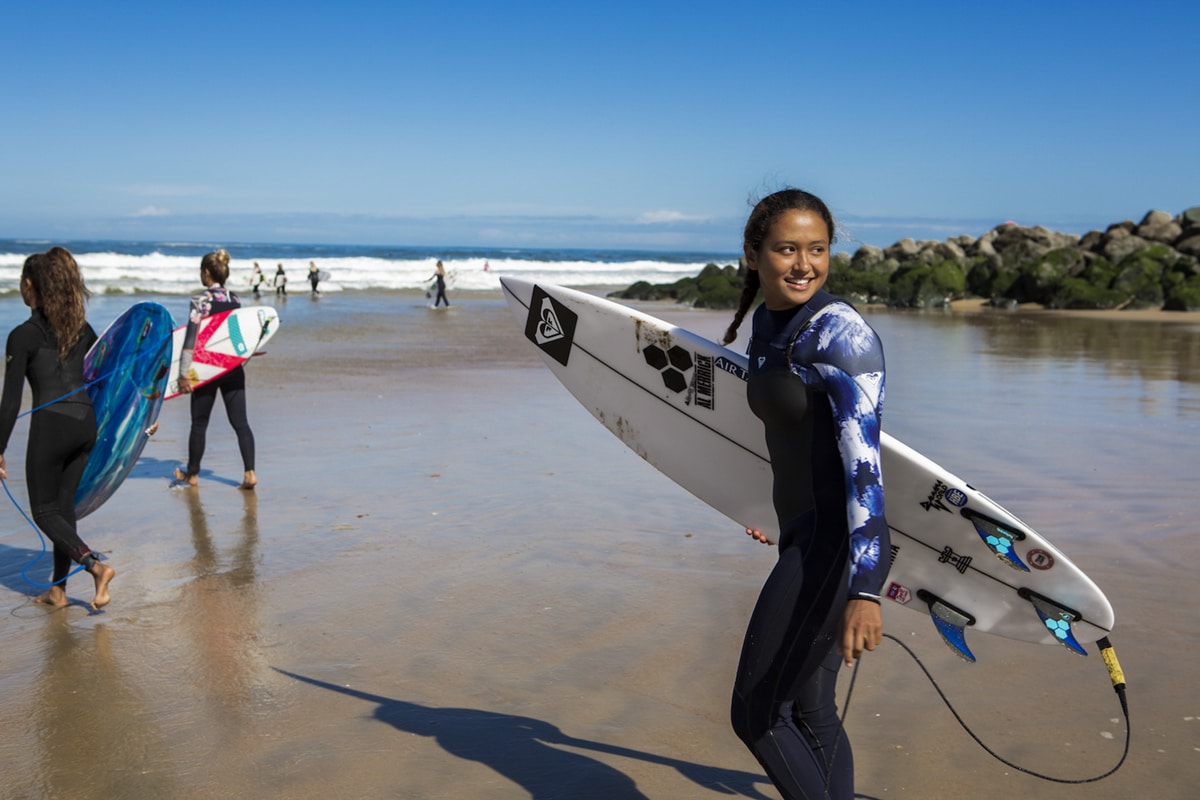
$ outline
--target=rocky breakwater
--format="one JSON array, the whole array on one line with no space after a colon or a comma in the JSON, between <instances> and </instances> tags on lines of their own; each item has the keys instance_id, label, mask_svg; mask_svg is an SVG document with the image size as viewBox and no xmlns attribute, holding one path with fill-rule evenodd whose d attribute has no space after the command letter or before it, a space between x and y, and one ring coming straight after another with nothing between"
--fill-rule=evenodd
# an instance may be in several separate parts
<instances>
[{"instance_id":1,"label":"rocky breakwater","mask_svg":"<svg viewBox=\"0 0 1200 800\"><path fill-rule=\"evenodd\" d=\"M983 297L993 306L1005 308L1032 303L1055 309L1152 309L1200 311L1200 205L1175 216L1162 211L1150 211L1137 223L1127 220L1082 235L1054 232L1042 226L1026 227L1006 222L976 238L964 234L944 241L903 239L886 248L864 245L851 255L842 251L833 257L827 289L859 304L884 304L895 307L938 308L967 297ZM670 300L699 307L732 308L737 303L745 267L709 265L696 277L656 286L642 281L612 295L627 299Z\"/></svg>"},{"instance_id":2,"label":"rocky breakwater","mask_svg":"<svg viewBox=\"0 0 1200 800\"><path fill-rule=\"evenodd\" d=\"M918 308L940 307L967 296L984 297L994 306L1010 307L1029 302L1056 309L1133 309L1200 310L1200 207L1193 207L1175 217L1163 211L1150 211L1138 223L1128 220L1079 236L1005 222L977 238L963 235L943 241L902 240L885 249L864 245L851 256L837 254L828 285L830 291L859 302Z\"/></svg>"}]
</instances>

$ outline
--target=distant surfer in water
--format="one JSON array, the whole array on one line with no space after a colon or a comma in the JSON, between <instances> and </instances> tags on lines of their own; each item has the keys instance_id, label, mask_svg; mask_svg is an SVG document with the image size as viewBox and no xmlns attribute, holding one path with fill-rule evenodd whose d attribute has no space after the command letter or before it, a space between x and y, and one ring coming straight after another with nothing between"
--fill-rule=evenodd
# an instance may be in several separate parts
<instances>
[{"instance_id":1,"label":"distant surfer in water","mask_svg":"<svg viewBox=\"0 0 1200 800\"><path fill-rule=\"evenodd\" d=\"M25 378L29 379L35 411L31 417L26 456L26 479L32 516L38 527L53 543L53 585L36 602L56 607L67 606L66 580L74 560L94 578L95 594L91 606L95 611L110 603L109 585L116 571L102 562L78 536L75 511L75 495L97 435L95 412L84 386L83 369L84 356L98 337L85 319L85 302L89 294L75 259L67 250L57 246L42 254L31 255L25 260L20 281L21 298L33 310L29 319L9 333L3 393L0 402L0 478L8 479L4 454L18 415Z\"/></svg>"},{"instance_id":2,"label":"distant surfer in water","mask_svg":"<svg viewBox=\"0 0 1200 800\"><path fill-rule=\"evenodd\" d=\"M780 528L779 558L763 588L749 622L734 686L731 713L733 729L757 759L784 798L854 798L852 750L836 713L835 690L840 660L849 665L882 640L880 594L889 568L890 550L880 465L880 421L884 392L884 357L878 337L853 307L824 291L835 230L831 213L821 199L800 190L783 190L761 200L751 212L744 231L744 252L748 268L740 307L723 341L728 345L761 286L765 301L753 314L747 389L750 408L763 421L773 474L773 500ZM765 542L760 531L746 531Z\"/></svg>"},{"instance_id":3,"label":"distant surfer in water","mask_svg":"<svg viewBox=\"0 0 1200 800\"><path fill-rule=\"evenodd\" d=\"M229 422L235 431L244 467L244 479L239 489L253 490L257 483L255 471L255 440L247 418L246 388L244 367L240 365L221 376L193 390L188 374L191 369L199 324L206 316L242 307L240 299L224 286L229 274L229 254L223 249L205 255L201 261L200 279L206 290L192 298L181 353L178 385L180 393L191 393L191 426L188 444L188 462L186 470L175 468L174 477L178 481L197 487L201 461L206 447L206 433L218 392L220 392Z\"/></svg>"},{"instance_id":4,"label":"distant surfer in water","mask_svg":"<svg viewBox=\"0 0 1200 800\"><path fill-rule=\"evenodd\" d=\"M436 309L440 302L445 302L446 307L449 307L449 303L445 293L446 291L446 272L441 260L436 261L435 273L429 278L436 279L436 295L434 306Z\"/></svg>"},{"instance_id":5,"label":"distant surfer in water","mask_svg":"<svg viewBox=\"0 0 1200 800\"><path fill-rule=\"evenodd\" d=\"M273 285L275 288L277 297L282 296L286 297L286 290L287 278L282 263L277 264L277 270L273 277Z\"/></svg>"},{"instance_id":6,"label":"distant surfer in water","mask_svg":"<svg viewBox=\"0 0 1200 800\"><path fill-rule=\"evenodd\" d=\"M320 273L314 262L310 261L308 276L310 281L312 293L314 295L319 295L318 285L320 278Z\"/></svg>"}]
</instances>

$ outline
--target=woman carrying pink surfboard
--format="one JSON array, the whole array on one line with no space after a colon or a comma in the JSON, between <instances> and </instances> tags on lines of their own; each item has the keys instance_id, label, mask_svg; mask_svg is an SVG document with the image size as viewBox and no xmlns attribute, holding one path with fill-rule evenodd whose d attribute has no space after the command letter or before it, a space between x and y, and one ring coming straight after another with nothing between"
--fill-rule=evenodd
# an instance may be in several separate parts
<instances>
[{"instance_id":1,"label":"woman carrying pink surfboard","mask_svg":"<svg viewBox=\"0 0 1200 800\"><path fill-rule=\"evenodd\" d=\"M242 364L194 390L188 377L193 359L198 331L202 320L211 315L240 308L242 303L235 293L224 287L229 275L229 254L222 249L203 256L200 268L200 279L206 290L192 298L188 323L181 350L178 386L180 393L191 393L191 423L186 470L177 468L174 472L175 480L197 487L200 465L206 446L206 432L217 395L221 395L230 423L236 433L244 468L244 479L238 488L253 490L257 483L255 471L255 440L247 418L245 373Z\"/></svg>"}]
</instances>

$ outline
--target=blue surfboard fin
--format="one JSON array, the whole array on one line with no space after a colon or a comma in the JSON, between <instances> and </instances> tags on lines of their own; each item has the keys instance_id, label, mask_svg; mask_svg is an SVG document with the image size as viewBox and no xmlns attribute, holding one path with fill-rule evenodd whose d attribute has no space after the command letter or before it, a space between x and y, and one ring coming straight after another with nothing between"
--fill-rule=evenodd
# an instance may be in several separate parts
<instances>
[{"instance_id":1,"label":"blue surfboard fin","mask_svg":"<svg viewBox=\"0 0 1200 800\"><path fill-rule=\"evenodd\" d=\"M1019 571L1030 572L1029 567L1022 562L1015 550L1014 543L1025 539L1025 534L1013 526L1005 524L967 508L963 508L961 514L972 521L978 534L991 552L1007 565Z\"/></svg>"},{"instance_id":2,"label":"blue surfboard fin","mask_svg":"<svg viewBox=\"0 0 1200 800\"><path fill-rule=\"evenodd\" d=\"M1030 601L1045 627L1054 635L1055 639L1073 652L1083 656L1087 655L1086 651L1075 638L1071 625L1072 622L1082 619L1082 615L1044 596L1023 587L1019 593L1023 598Z\"/></svg>"},{"instance_id":3,"label":"blue surfboard fin","mask_svg":"<svg viewBox=\"0 0 1200 800\"><path fill-rule=\"evenodd\" d=\"M922 588L916 595L927 603L931 618L943 640L961 659L969 663L976 663L976 658L967 645L965 639L965 626L975 624L975 618L968 613L950 604Z\"/></svg>"}]
</instances>

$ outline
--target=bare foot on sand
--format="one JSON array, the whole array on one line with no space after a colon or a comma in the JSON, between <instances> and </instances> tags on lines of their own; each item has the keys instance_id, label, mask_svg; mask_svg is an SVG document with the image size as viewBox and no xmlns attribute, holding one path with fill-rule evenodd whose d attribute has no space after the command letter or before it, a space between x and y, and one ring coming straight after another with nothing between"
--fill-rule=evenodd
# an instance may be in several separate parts
<instances>
[{"instance_id":1,"label":"bare foot on sand","mask_svg":"<svg viewBox=\"0 0 1200 800\"><path fill-rule=\"evenodd\" d=\"M183 472L183 470L179 468L175 468L173 475L176 482L179 483L185 483L190 486L194 487L198 486L198 475L189 475Z\"/></svg>"},{"instance_id":2,"label":"bare foot on sand","mask_svg":"<svg viewBox=\"0 0 1200 800\"><path fill-rule=\"evenodd\" d=\"M95 561L89 571L93 576L95 583L95 596L91 606L93 610L98 610L107 605L112 600L107 587L115 575L115 569L99 561Z\"/></svg>"},{"instance_id":3,"label":"bare foot on sand","mask_svg":"<svg viewBox=\"0 0 1200 800\"><path fill-rule=\"evenodd\" d=\"M54 585L46 592L34 599L34 603L45 605L57 608L65 607L69 602L64 588L60 585Z\"/></svg>"},{"instance_id":4,"label":"bare foot on sand","mask_svg":"<svg viewBox=\"0 0 1200 800\"><path fill-rule=\"evenodd\" d=\"M244 479L242 484L237 488L248 491L254 490L257 484L257 479L254 470L249 470L244 473Z\"/></svg>"}]
</instances>

